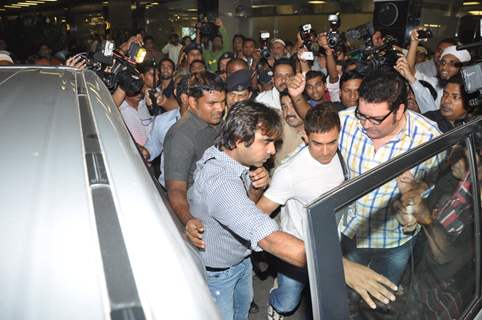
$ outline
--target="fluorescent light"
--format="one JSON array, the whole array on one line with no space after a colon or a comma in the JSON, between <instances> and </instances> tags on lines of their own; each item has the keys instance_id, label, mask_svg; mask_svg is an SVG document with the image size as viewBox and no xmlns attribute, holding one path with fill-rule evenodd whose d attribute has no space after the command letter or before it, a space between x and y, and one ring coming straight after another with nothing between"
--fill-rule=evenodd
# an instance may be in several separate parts
<instances>
[{"instance_id":1,"label":"fluorescent light","mask_svg":"<svg viewBox=\"0 0 482 320\"><path fill-rule=\"evenodd\" d=\"M311 0L313 1L308 1L309 4L324 4L327 2L325 1Z\"/></svg>"},{"instance_id":2,"label":"fluorescent light","mask_svg":"<svg viewBox=\"0 0 482 320\"><path fill-rule=\"evenodd\" d=\"M463 5L464 6L476 5L480 5L480 2L476 1L472 1L468 2L464 2Z\"/></svg>"},{"instance_id":3,"label":"fluorescent light","mask_svg":"<svg viewBox=\"0 0 482 320\"><path fill-rule=\"evenodd\" d=\"M10 8L18 8L16 9L21 8L22 8L22 6L18 6L18 5L13 4L11 5L6 5L3 7Z\"/></svg>"},{"instance_id":4,"label":"fluorescent light","mask_svg":"<svg viewBox=\"0 0 482 320\"><path fill-rule=\"evenodd\" d=\"M192 12L196 12L199 10L196 8L190 8L185 11Z\"/></svg>"},{"instance_id":5,"label":"fluorescent light","mask_svg":"<svg viewBox=\"0 0 482 320\"><path fill-rule=\"evenodd\" d=\"M275 5L273 4L265 4L261 5L253 5L250 7L255 8L262 8L275 7Z\"/></svg>"},{"instance_id":6,"label":"fluorescent light","mask_svg":"<svg viewBox=\"0 0 482 320\"><path fill-rule=\"evenodd\" d=\"M482 15L482 11L469 11L468 13L472 15Z\"/></svg>"}]
</instances>

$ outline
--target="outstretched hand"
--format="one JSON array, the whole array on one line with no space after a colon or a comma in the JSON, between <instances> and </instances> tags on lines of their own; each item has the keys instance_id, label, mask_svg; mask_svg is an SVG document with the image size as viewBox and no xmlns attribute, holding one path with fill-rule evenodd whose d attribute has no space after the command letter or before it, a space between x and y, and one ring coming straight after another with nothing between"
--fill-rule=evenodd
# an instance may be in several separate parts
<instances>
[{"instance_id":1,"label":"outstretched hand","mask_svg":"<svg viewBox=\"0 0 482 320\"><path fill-rule=\"evenodd\" d=\"M376 309L376 305L372 298L374 298L385 304L395 301L395 295L389 290L397 291L398 287L385 277L366 266L356 263L344 258L343 263L345 279L346 284L360 295L363 299L372 309Z\"/></svg>"}]
</instances>

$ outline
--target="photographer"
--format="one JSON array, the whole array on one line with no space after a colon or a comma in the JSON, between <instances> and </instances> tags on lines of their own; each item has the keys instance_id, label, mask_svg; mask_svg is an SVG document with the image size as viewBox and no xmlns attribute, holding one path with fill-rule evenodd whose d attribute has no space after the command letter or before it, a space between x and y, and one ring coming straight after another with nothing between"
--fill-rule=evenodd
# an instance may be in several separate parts
<instances>
[{"instance_id":1,"label":"photographer","mask_svg":"<svg viewBox=\"0 0 482 320\"><path fill-rule=\"evenodd\" d=\"M219 28L218 31L219 33L215 35L211 41L211 49L205 49L203 53L203 58L207 65L207 69L211 72L216 73L217 71L217 62L224 52L228 51L229 38L226 30L221 19L217 18L214 23L215 26ZM198 25L198 29L202 26Z\"/></svg>"},{"instance_id":2,"label":"photographer","mask_svg":"<svg viewBox=\"0 0 482 320\"><path fill-rule=\"evenodd\" d=\"M418 72L415 72L415 78L419 80L424 80L431 84L433 88L437 91L437 97L435 101L435 109L430 109L433 110L439 109L443 93L443 86L445 81L454 76L459 72L462 63L468 62L472 59L470 53L466 50L456 50L456 46L454 45L445 48L440 56L440 60L437 71L437 77L433 77L427 76ZM419 32L426 29L419 27L411 31L410 36L411 36L411 40L407 57L407 61L412 73L415 68L415 62L416 52L419 42ZM429 94L426 90L424 94L428 95ZM431 110L422 110L422 112ZM415 92L416 96L417 92Z\"/></svg>"},{"instance_id":3,"label":"photographer","mask_svg":"<svg viewBox=\"0 0 482 320\"><path fill-rule=\"evenodd\" d=\"M179 59L178 68L176 74L176 76L188 75L190 74L189 69L189 67L193 61L198 60L202 60L202 49L200 45L196 43L191 43L183 49L183 51L180 56Z\"/></svg>"},{"instance_id":4,"label":"photographer","mask_svg":"<svg viewBox=\"0 0 482 320\"><path fill-rule=\"evenodd\" d=\"M173 33L174 34L171 34L169 38L169 42L164 46L161 52L165 55L167 55L169 59L170 59L175 62L177 62L179 58L180 53L183 46L179 43L179 37L177 34Z\"/></svg>"}]
</instances>

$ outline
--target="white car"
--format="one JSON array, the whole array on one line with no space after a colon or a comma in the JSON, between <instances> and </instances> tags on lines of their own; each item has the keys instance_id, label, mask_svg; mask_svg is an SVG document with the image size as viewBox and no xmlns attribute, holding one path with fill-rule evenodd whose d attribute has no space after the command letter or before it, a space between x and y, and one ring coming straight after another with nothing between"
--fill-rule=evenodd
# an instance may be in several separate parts
<instances>
[{"instance_id":1,"label":"white car","mask_svg":"<svg viewBox=\"0 0 482 320\"><path fill-rule=\"evenodd\" d=\"M65 67L0 67L0 144L1 148L0 183L0 241L1 251L0 274L0 318L5 319L204 319L219 319L219 315L205 282L202 265L183 237L182 230L169 208L165 197L159 192L126 128L110 94L98 76L90 71L81 71Z\"/></svg>"}]
</instances>

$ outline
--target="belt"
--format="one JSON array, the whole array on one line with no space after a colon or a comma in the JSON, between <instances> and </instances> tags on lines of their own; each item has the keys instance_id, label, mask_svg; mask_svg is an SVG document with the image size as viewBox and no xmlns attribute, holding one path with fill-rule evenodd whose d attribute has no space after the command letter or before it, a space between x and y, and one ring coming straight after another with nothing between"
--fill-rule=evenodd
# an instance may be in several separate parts
<instances>
[{"instance_id":1,"label":"belt","mask_svg":"<svg viewBox=\"0 0 482 320\"><path fill-rule=\"evenodd\" d=\"M243 262L246 259L250 257L251 256L247 256L238 263L230 267L213 267L205 266L205 268L207 271L214 272L220 272L225 271L229 269L234 266L236 266Z\"/></svg>"}]
</instances>

